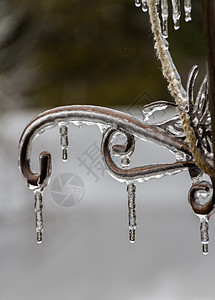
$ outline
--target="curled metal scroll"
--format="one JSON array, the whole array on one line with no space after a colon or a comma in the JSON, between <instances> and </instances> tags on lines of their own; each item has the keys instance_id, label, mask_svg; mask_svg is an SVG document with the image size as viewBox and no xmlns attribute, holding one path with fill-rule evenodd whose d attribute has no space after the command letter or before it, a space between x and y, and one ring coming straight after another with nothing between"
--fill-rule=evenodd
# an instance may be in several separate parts
<instances>
[{"instance_id":1,"label":"curled metal scroll","mask_svg":"<svg viewBox=\"0 0 215 300\"><path fill-rule=\"evenodd\" d=\"M143 140L147 140L162 145L172 152L179 151L189 157L190 162L185 166L181 164L172 164L172 169L183 169L190 164L194 165L191 154L187 145L184 141L174 137L165 132L162 126L152 125L148 125L143 121L128 114L111 109L93 106L83 106L76 105L72 106L60 107L46 111L35 118L27 125L20 139L18 160L20 169L26 181L31 189L42 187L45 185L51 172L51 155L47 152L41 153L40 159L41 165L39 173L32 171L30 159L32 145L34 140L39 133L47 128L52 127L63 121L66 122L73 122L78 121L87 124L89 123L101 125L124 132L127 136L132 136L137 137ZM135 179L138 172L132 171L131 179ZM123 179L124 169L120 171ZM151 170L151 166L144 169L147 170ZM103 153L104 161L105 159L105 154ZM106 154L106 148L103 148L105 152ZM115 151L117 151L117 147L115 147Z\"/></svg>"}]
</instances>

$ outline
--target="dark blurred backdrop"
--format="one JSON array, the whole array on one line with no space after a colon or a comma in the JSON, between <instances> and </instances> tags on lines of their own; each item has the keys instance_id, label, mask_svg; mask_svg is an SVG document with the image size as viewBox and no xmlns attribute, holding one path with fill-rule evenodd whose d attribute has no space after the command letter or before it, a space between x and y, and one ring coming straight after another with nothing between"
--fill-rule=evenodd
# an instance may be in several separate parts
<instances>
[{"instance_id":1,"label":"dark blurred backdrop","mask_svg":"<svg viewBox=\"0 0 215 300\"><path fill-rule=\"evenodd\" d=\"M143 13L140 8L135 8L133 0L90 0L48 0L44 1L14 0L1 0L0 6L0 110L33 107L44 108L77 103L109 106L122 105L130 105L139 95L146 93L152 97L144 97L144 102L161 99L171 100L166 88L166 83L160 71L160 63L156 60L153 48L153 40L150 28L148 13ZM172 29L172 21L169 19L169 39L171 52L185 84L189 70L193 64L199 64L204 74L204 52L201 13L201 2L196 0L193 4L193 21L187 24L181 19L181 29L176 32Z\"/></svg>"}]
</instances>

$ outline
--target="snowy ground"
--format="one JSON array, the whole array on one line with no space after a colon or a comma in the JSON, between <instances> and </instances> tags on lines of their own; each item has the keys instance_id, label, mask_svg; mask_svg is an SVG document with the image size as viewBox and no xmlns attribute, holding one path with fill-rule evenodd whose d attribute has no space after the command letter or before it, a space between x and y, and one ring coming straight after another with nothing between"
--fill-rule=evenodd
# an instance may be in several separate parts
<instances>
[{"instance_id":1,"label":"snowy ground","mask_svg":"<svg viewBox=\"0 0 215 300\"><path fill-rule=\"evenodd\" d=\"M126 186L114 180L102 167L99 155L89 175L86 167L79 162L84 160L90 166L86 152L91 146L100 147L101 133L96 126L77 128L73 125L70 126L70 136L69 159L67 163L61 162L58 129L54 128L40 136L35 143L32 156L33 166L37 170L38 154L43 150L51 151L53 158L53 168L51 181L44 194L44 237L42 245L37 245L35 239L33 204L33 196L24 183L17 166L17 148L19 138L26 124L32 119L36 112L15 112L2 115L0 121L0 164L1 168L0 183L0 300L7 300L55 300L59 299L68 300L163 300L176 300L180 299L199 300L214 299L215 257L215 218L210 221L210 236L209 255L206 257L201 254L198 219L193 213L187 201L187 194L191 183L187 172L137 185L137 239L135 244L128 243L127 224L127 201ZM134 164L141 165L152 163L173 161L173 156L158 146L138 141ZM67 185L62 193L74 197L74 191L83 193L76 194L77 203L61 200L58 181L66 176L79 178L79 188L71 191ZM56 190L60 197L54 197Z\"/></svg>"}]
</instances>

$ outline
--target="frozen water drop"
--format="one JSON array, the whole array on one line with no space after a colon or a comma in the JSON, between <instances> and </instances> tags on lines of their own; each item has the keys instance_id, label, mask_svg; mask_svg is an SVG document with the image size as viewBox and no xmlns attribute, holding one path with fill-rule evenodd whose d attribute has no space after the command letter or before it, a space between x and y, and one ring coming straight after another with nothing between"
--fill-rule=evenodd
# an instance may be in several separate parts
<instances>
[{"instance_id":1,"label":"frozen water drop","mask_svg":"<svg viewBox=\"0 0 215 300\"><path fill-rule=\"evenodd\" d=\"M124 156L123 158L122 156L121 163L122 167L125 168L129 166L130 164L130 158L126 156Z\"/></svg>"},{"instance_id":2,"label":"frozen water drop","mask_svg":"<svg viewBox=\"0 0 215 300\"><path fill-rule=\"evenodd\" d=\"M40 244L42 243L42 232L37 232L37 243Z\"/></svg>"},{"instance_id":3,"label":"frozen water drop","mask_svg":"<svg viewBox=\"0 0 215 300\"><path fill-rule=\"evenodd\" d=\"M208 253L208 244L202 244L202 253L205 255L209 254Z\"/></svg>"},{"instance_id":4,"label":"frozen water drop","mask_svg":"<svg viewBox=\"0 0 215 300\"><path fill-rule=\"evenodd\" d=\"M174 22L174 29L177 30L180 28L180 20L179 19L175 19Z\"/></svg>"},{"instance_id":5,"label":"frozen water drop","mask_svg":"<svg viewBox=\"0 0 215 300\"><path fill-rule=\"evenodd\" d=\"M68 158L68 154L67 149L63 149L62 152L62 159L65 163L66 162Z\"/></svg>"},{"instance_id":6,"label":"frozen water drop","mask_svg":"<svg viewBox=\"0 0 215 300\"><path fill-rule=\"evenodd\" d=\"M100 131L102 134L106 131L109 126L107 124L97 123L96 125L98 126Z\"/></svg>"},{"instance_id":7,"label":"frozen water drop","mask_svg":"<svg viewBox=\"0 0 215 300\"><path fill-rule=\"evenodd\" d=\"M135 0L135 5L136 7L140 7L141 5L141 0Z\"/></svg>"},{"instance_id":8,"label":"frozen water drop","mask_svg":"<svg viewBox=\"0 0 215 300\"><path fill-rule=\"evenodd\" d=\"M142 0L142 8L143 12L147 12L148 11L147 0Z\"/></svg>"},{"instance_id":9,"label":"frozen water drop","mask_svg":"<svg viewBox=\"0 0 215 300\"><path fill-rule=\"evenodd\" d=\"M191 13L192 7L191 0L184 0L184 5L185 17L185 21L187 22L191 21Z\"/></svg>"},{"instance_id":10,"label":"frozen water drop","mask_svg":"<svg viewBox=\"0 0 215 300\"><path fill-rule=\"evenodd\" d=\"M135 229L130 229L129 232L129 237L130 243L135 243L136 232Z\"/></svg>"},{"instance_id":11,"label":"frozen water drop","mask_svg":"<svg viewBox=\"0 0 215 300\"><path fill-rule=\"evenodd\" d=\"M82 128L83 127L83 123L85 122L79 121L72 121L73 124L79 128Z\"/></svg>"}]
</instances>

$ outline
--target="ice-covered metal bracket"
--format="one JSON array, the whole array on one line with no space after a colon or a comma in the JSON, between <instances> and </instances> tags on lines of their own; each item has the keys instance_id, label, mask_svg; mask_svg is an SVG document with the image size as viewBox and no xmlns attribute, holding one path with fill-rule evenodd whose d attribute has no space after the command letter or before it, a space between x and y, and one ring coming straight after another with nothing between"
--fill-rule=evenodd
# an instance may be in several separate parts
<instances>
[{"instance_id":1,"label":"ice-covered metal bracket","mask_svg":"<svg viewBox=\"0 0 215 300\"><path fill-rule=\"evenodd\" d=\"M191 177L197 182L200 177L201 171L196 165L193 159L185 140L185 136L181 126L180 117L176 114L170 119L153 125L146 122L154 112L158 110L166 109L176 105L165 101L159 101L148 105L143 108L143 119L137 118L131 115L115 110L96 106L76 105L60 107L45 111L33 119L26 127L20 139L18 159L20 170L29 188L33 191L35 200L35 209L37 240L39 244L42 240L43 225L42 208L42 194L49 181L51 174L51 154L45 151L40 154L40 163L39 172L32 171L31 162L31 151L33 143L38 134L55 125L59 125L60 143L62 151L62 159L66 162L69 143L68 138L68 126L70 122L77 125L83 124L90 125L94 124L98 125L103 134L101 145L101 152L104 163L108 172L118 181L126 183L127 187L128 197L129 237L131 242L135 241L136 220L135 203L135 193L136 189L135 182L143 182L150 179L157 178L167 175L172 175L182 171L188 169ZM176 161L172 163L143 166L132 168L129 167L130 159L135 149L135 139L137 138L153 142L165 147L176 156ZM201 209L202 204L196 201L198 188L200 192L209 190L209 182L208 187L196 186L190 192L191 204L195 206L198 214ZM115 138L118 133L125 135L126 141L123 145L117 145L113 143ZM212 212L213 204L210 199L204 206L203 215L205 216ZM121 160L121 164L116 162L115 156L120 156ZM207 159L208 163L212 165L212 161L209 156Z\"/></svg>"},{"instance_id":2,"label":"ice-covered metal bracket","mask_svg":"<svg viewBox=\"0 0 215 300\"><path fill-rule=\"evenodd\" d=\"M137 118L128 114L111 109L93 106L79 105L60 107L46 111L35 118L27 125L21 137L19 147L19 167L28 186L34 193L37 240L38 244L42 241L43 223L42 210L43 206L42 195L51 175L51 154L47 152L40 153L40 166L38 174L31 169L31 151L34 140L38 134L51 126L60 125L60 140L63 161L67 161L69 143L68 136L68 123L81 124L97 124L101 130L103 135L101 146L102 157L107 170L116 180L127 184L128 199L129 237L131 242L135 242L136 222L136 206L135 202L136 182L143 182L150 179L157 178L167 175L172 175L187 169L193 181L188 196L189 201L194 212L200 218L200 231L203 254L207 254L209 241L208 226L209 219L214 212L215 200L215 174L214 170L215 146L215 44L215 0L203 0L203 22L205 31L208 69L205 77L198 89L196 97L193 89L198 72L198 66L193 66L189 74L186 91L184 88L180 77L169 51L168 36L168 17L171 12L175 30L179 29L180 23L182 0L135 0L135 5L149 12L151 27L154 38L154 46L157 56L161 63L163 76L167 79L169 91L176 104L161 101L146 105L143 109L143 119ZM159 144L167 149L175 155L176 161L172 163L143 166L130 168L130 159L135 149L135 142L137 138ZM169 119L159 123L152 124L147 121L158 110L162 110L173 106L177 107L177 113ZM184 0L185 22L191 21L191 0ZM126 141L123 145L116 144L115 136L119 134L124 135ZM211 183L202 179L203 172L210 176ZM120 157L122 163L117 163L116 156Z\"/></svg>"}]
</instances>

